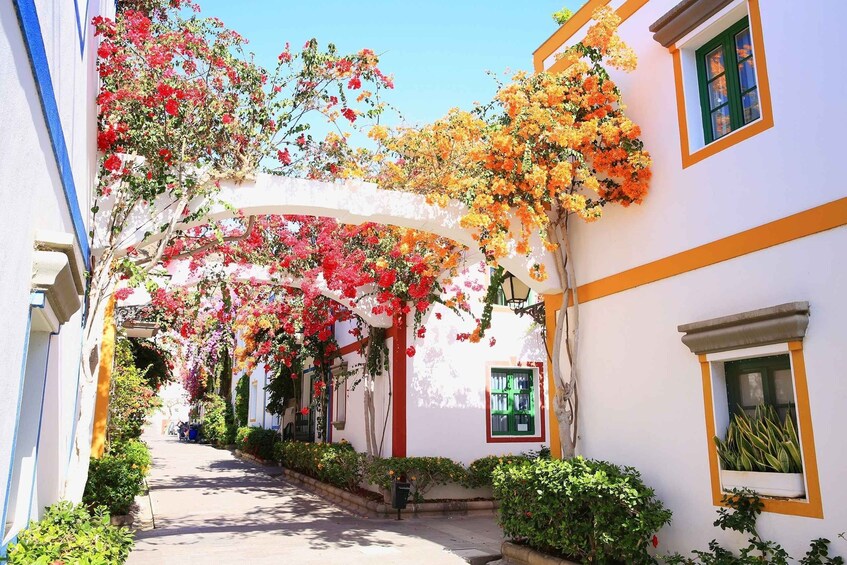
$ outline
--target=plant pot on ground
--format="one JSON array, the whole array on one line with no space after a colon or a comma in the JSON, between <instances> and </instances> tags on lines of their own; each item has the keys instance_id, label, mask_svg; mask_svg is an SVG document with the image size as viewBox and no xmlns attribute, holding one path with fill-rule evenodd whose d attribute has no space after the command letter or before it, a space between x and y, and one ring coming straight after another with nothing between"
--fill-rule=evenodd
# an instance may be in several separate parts
<instances>
[{"instance_id":1,"label":"plant pot on ground","mask_svg":"<svg viewBox=\"0 0 847 565\"><path fill-rule=\"evenodd\" d=\"M724 440L714 437L721 465L721 484L724 491L745 488L762 496L800 498L805 496L805 484L798 436L791 416L787 415L782 423L774 407L759 405L752 417L742 410L733 415Z\"/></svg>"}]
</instances>

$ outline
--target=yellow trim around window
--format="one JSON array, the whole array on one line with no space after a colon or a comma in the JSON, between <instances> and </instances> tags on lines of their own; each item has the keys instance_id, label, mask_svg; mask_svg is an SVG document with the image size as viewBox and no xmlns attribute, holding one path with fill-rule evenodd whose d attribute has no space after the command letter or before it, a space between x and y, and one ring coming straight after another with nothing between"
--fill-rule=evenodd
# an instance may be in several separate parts
<instances>
[{"instance_id":1,"label":"yellow trim around window","mask_svg":"<svg viewBox=\"0 0 847 565\"><path fill-rule=\"evenodd\" d=\"M692 153L689 144L689 127L687 119L682 71L681 53L676 45L669 48L672 58L679 127L682 167L684 169L758 134L774 126L774 124L761 20L758 0L748 0L748 15L754 48L754 56L759 94L761 116L760 119L732 132Z\"/></svg>"},{"instance_id":2,"label":"yellow trim around window","mask_svg":"<svg viewBox=\"0 0 847 565\"><path fill-rule=\"evenodd\" d=\"M806 499L800 500L761 498L764 505L763 510L767 512L814 518L824 518L823 511L808 391L802 342L796 341L788 344L791 357L797 405L797 413L806 487ZM698 356L701 367L707 444L713 504L720 507L722 497L717 449L713 441L716 431L711 372L710 364L705 354Z\"/></svg>"}]
</instances>

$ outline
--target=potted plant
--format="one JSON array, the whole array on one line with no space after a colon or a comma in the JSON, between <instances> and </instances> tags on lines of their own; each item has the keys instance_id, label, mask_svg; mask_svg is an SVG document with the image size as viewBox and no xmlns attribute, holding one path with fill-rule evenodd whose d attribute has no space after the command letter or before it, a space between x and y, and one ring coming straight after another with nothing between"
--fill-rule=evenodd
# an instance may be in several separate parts
<instances>
[{"instance_id":1,"label":"potted plant","mask_svg":"<svg viewBox=\"0 0 847 565\"><path fill-rule=\"evenodd\" d=\"M774 407L760 405L752 417L741 411L733 416L726 433L726 439L714 438L721 465L721 482L724 492L736 488L746 488L762 496L771 496L791 498L805 497L805 484L799 442L794 424L789 414L782 423Z\"/></svg>"}]
</instances>

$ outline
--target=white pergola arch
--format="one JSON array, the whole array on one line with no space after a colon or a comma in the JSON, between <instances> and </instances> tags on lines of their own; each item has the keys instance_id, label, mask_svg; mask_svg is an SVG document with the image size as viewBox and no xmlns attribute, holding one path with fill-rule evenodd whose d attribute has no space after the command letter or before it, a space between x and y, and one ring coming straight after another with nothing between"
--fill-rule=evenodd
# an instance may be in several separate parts
<instances>
[{"instance_id":1,"label":"white pergola arch","mask_svg":"<svg viewBox=\"0 0 847 565\"><path fill-rule=\"evenodd\" d=\"M223 182L203 221L179 224L182 230L212 221L235 217L239 212L245 216L262 215L308 215L334 218L342 223L357 225L368 222L392 225L424 231L449 238L475 251L479 248L470 231L460 226L460 220L467 212L467 207L454 199L445 207L427 203L424 195L380 189L376 184L354 180L334 183L263 174L256 174L255 179L238 184L234 182ZM553 254L547 250L540 236L536 232L530 239L530 255L517 254L513 246L509 254L499 260L499 264L540 294L560 293L564 287L558 277ZM175 200L163 198L155 205L161 213L153 218L141 213L131 216L119 238L121 250L157 241L161 234L146 234L164 223L168 210L175 205ZM537 281L529 275L534 264L543 264L549 277L544 281ZM97 225L95 229L95 253L104 246L102 238L96 237L104 232L104 226ZM190 202L189 211L193 213L209 203L204 198ZM515 216L512 223L519 225L520 220Z\"/></svg>"}]
</instances>

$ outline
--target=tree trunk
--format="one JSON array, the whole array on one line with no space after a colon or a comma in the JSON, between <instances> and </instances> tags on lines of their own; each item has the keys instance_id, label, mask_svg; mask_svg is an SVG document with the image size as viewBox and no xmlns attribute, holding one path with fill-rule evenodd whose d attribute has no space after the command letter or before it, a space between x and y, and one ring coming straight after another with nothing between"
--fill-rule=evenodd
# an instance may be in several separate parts
<instances>
[{"instance_id":1,"label":"tree trunk","mask_svg":"<svg viewBox=\"0 0 847 565\"><path fill-rule=\"evenodd\" d=\"M548 231L552 240L558 247L555 255L557 272L563 285L563 302L561 308L557 314L551 363L556 390L552 407L558 423L560 442L563 458L570 458L574 456L578 437L578 378L577 354L578 340L578 299L573 272L573 265L567 231L567 215L561 210L557 218L550 223ZM574 300L570 316L573 321L573 331L571 331L568 314L569 300L572 295ZM563 359L562 350L563 345L567 356L568 368L563 372L562 363Z\"/></svg>"}]
</instances>

